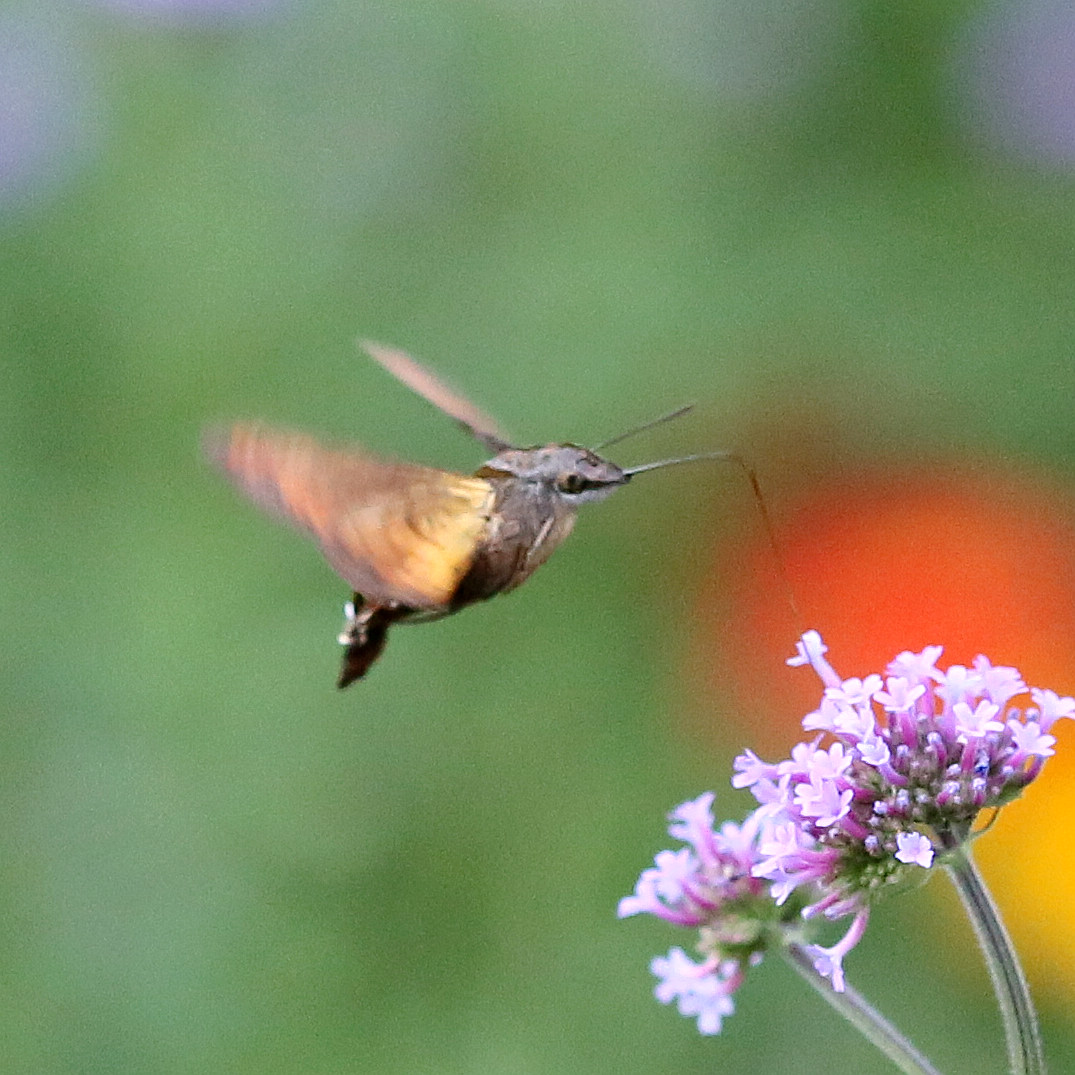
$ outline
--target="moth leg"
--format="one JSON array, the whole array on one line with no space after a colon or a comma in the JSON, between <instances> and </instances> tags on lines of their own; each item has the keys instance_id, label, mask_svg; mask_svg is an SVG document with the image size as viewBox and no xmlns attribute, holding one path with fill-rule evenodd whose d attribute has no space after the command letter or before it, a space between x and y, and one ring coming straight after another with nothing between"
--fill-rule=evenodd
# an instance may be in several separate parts
<instances>
[{"instance_id":1,"label":"moth leg","mask_svg":"<svg viewBox=\"0 0 1075 1075\"><path fill-rule=\"evenodd\" d=\"M411 610L394 602L386 605L367 604L359 593L355 593L345 607L346 623L337 640L346 648L337 685L341 689L363 676L382 653L386 642L387 630L392 623L406 615Z\"/></svg>"}]
</instances>

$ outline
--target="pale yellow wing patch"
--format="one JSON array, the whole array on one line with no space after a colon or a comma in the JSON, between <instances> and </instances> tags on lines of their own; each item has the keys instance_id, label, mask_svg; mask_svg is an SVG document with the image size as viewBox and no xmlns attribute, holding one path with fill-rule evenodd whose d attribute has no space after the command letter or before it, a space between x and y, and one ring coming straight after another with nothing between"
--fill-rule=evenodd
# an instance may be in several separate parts
<instances>
[{"instance_id":1,"label":"pale yellow wing patch","mask_svg":"<svg viewBox=\"0 0 1075 1075\"><path fill-rule=\"evenodd\" d=\"M487 530L494 499L494 488L485 480L443 472L443 479L435 482L416 482L404 497L376 500L352 507L338 528L337 560L329 556L337 570L350 581L348 567L357 561L373 566L388 592L412 594L409 604L425 608L447 604L466 573Z\"/></svg>"}]
</instances>

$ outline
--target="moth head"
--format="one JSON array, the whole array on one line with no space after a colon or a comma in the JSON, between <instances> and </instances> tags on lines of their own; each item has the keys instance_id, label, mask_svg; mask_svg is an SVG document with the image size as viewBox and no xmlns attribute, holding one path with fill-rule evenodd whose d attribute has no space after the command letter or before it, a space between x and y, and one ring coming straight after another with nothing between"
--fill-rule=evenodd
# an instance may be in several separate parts
<instances>
[{"instance_id":1,"label":"moth head","mask_svg":"<svg viewBox=\"0 0 1075 1075\"><path fill-rule=\"evenodd\" d=\"M501 452L485 465L488 470L509 474L523 482L542 485L552 490L566 503L577 504L601 500L629 480L630 475L618 466L588 449L569 444L554 444L546 446L522 449L509 448Z\"/></svg>"}]
</instances>

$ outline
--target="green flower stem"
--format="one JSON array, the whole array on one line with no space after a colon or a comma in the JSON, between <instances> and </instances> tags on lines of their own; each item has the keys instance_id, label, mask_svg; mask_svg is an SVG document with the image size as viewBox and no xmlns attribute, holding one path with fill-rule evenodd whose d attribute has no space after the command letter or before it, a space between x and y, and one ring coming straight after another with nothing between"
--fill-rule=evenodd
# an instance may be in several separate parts
<instances>
[{"instance_id":1,"label":"green flower stem","mask_svg":"<svg viewBox=\"0 0 1075 1075\"><path fill-rule=\"evenodd\" d=\"M815 971L812 959L801 946L792 944L783 949L788 961L818 993L907 1075L939 1075L937 1069L891 1024L859 994L849 986L842 992L835 991L830 982Z\"/></svg>"},{"instance_id":2,"label":"green flower stem","mask_svg":"<svg viewBox=\"0 0 1075 1075\"><path fill-rule=\"evenodd\" d=\"M1014 1075L1044 1075L1046 1070L1037 1018L1025 976L999 912L970 854L968 845L955 833L938 833L945 848L945 865L971 921L989 971L1002 1018L1009 1059L1009 1071Z\"/></svg>"}]
</instances>

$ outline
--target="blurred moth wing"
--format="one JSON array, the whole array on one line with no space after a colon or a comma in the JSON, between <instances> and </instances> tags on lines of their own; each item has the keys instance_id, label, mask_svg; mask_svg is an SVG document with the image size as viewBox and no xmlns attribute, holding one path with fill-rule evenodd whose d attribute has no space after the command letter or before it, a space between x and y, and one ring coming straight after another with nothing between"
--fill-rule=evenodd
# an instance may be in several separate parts
<instances>
[{"instance_id":1,"label":"blurred moth wing","mask_svg":"<svg viewBox=\"0 0 1075 1075\"><path fill-rule=\"evenodd\" d=\"M448 387L446 383L408 354L398 349L365 340L358 343L373 359L402 383L448 416L456 420L491 451L498 452L510 446L510 443L500 430L496 421L461 395Z\"/></svg>"},{"instance_id":2,"label":"blurred moth wing","mask_svg":"<svg viewBox=\"0 0 1075 1075\"><path fill-rule=\"evenodd\" d=\"M246 495L262 508L308 532L317 541L330 564L368 605L398 605L429 612L446 611L488 530L495 497L494 486L485 479L417 465L379 460L356 450L328 449L306 435L282 432L250 424L241 424L212 432L206 439L206 453Z\"/></svg>"}]
</instances>

